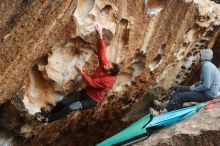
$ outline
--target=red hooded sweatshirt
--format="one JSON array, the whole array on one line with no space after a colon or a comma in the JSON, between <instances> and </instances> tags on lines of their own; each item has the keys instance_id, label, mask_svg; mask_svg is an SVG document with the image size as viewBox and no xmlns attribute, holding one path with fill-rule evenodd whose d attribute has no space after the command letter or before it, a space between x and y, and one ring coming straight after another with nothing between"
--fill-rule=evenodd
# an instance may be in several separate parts
<instances>
[{"instance_id":1,"label":"red hooded sweatshirt","mask_svg":"<svg viewBox=\"0 0 220 146\"><path fill-rule=\"evenodd\" d=\"M98 102L102 101L103 98L105 94L105 89L107 88L111 88L113 85L115 81L115 76L110 75L104 70L103 66L109 64L109 62L107 58L106 59L105 51L105 47L106 49L103 39L99 39L98 42L98 46L97 50L99 61L99 66L91 77L85 73L82 76L83 80L86 82L87 86L86 90L86 94L94 100Z\"/></svg>"}]
</instances>

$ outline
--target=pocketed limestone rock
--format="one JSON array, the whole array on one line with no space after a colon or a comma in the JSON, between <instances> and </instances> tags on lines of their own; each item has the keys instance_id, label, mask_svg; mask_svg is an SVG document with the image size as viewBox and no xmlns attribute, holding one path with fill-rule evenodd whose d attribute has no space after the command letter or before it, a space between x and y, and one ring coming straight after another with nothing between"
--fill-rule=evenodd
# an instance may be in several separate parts
<instances>
[{"instance_id":1,"label":"pocketed limestone rock","mask_svg":"<svg viewBox=\"0 0 220 146\"><path fill-rule=\"evenodd\" d=\"M32 1L21 0L13 1L2 0L0 3L0 13L1 17L0 28L0 105L10 100L14 102L13 98L19 90L23 89L23 94L20 99L23 103L18 107L18 113L24 113L30 116L39 111L41 107L47 106L49 108L55 105L63 96L71 91L76 91L80 89L83 81L74 66L78 64L82 65L85 72L91 75L98 65L98 59L96 54L97 48L97 39L95 30L95 26L98 25L103 28L103 34L106 45L106 55L109 60L120 65L121 70L112 89L108 89L108 93L103 102L99 104L93 109L75 114L71 114L63 121L61 120L53 125L40 128L35 125L37 136L27 140L28 144L41 144L46 141L55 144L93 145L122 129L120 125L125 126L147 112L147 108L151 105L152 99L158 98L161 99L169 94L173 88L181 84L188 84L198 78L198 69L195 64L194 57L196 50L204 48L213 48L214 54L219 58L218 44L220 29L220 11L219 4L209 0L140 0L132 1L122 0L118 1L112 0L76 0L78 1L66 0L62 1L58 0ZM151 95L151 93L159 93L153 97L144 95ZM142 113L134 112L136 106ZM128 117L130 111L137 115ZM96 132L89 132L80 129L89 129ZM17 129L21 129L22 125L19 124ZM85 139L81 140L82 134ZM214 62L219 62L217 58ZM75 135L76 132L81 136ZM156 92L158 88L160 93ZM65 135L68 133L69 137Z\"/></svg>"}]
</instances>

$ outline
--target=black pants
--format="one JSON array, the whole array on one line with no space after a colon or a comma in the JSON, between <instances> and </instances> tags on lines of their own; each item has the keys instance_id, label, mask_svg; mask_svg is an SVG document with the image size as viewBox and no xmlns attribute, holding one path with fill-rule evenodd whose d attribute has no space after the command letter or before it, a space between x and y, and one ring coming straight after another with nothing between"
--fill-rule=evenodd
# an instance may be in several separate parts
<instances>
[{"instance_id":1,"label":"black pants","mask_svg":"<svg viewBox=\"0 0 220 146\"><path fill-rule=\"evenodd\" d=\"M48 121L49 123L57 120L64 117L73 111L77 111L87 109L94 107L97 103L97 102L89 97L85 92L85 90L80 90L82 91L75 92L71 92L65 96L63 100L59 101L56 105L51 111L51 112L48 117Z\"/></svg>"},{"instance_id":2,"label":"black pants","mask_svg":"<svg viewBox=\"0 0 220 146\"><path fill-rule=\"evenodd\" d=\"M205 102L213 99L206 97L206 95L202 92L191 91L190 88L190 86L181 86L179 87L178 87L176 91L170 95L170 97L168 105L166 107L167 111L171 111L176 110L182 108L184 102L200 102L198 103Z\"/></svg>"}]
</instances>

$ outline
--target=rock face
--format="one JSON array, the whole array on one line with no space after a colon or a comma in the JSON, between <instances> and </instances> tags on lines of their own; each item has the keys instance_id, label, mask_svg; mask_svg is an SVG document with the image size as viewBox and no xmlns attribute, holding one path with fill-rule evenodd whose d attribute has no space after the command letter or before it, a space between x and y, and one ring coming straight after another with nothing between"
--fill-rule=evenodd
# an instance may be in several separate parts
<instances>
[{"instance_id":1,"label":"rock face","mask_svg":"<svg viewBox=\"0 0 220 146\"><path fill-rule=\"evenodd\" d=\"M98 60L96 56L96 37L95 26L97 24L103 28L104 39L107 46L107 57L112 62L119 63L121 67L121 71L113 88L109 90L108 94L103 102L93 109L81 112L70 114L67 118L49 125L42 129L38 126L29 121L33 125L34 133L29 132L31 139L25 141L27 145L41 144L56 145L62 144L77 145L93 145L115 133L132 121L146 113L145 112L133 115L137 109L141 111L146 111L153 98L162 98L169 93L172 88L182 83L189 83L195 80L198 69L196 69L193 56L196 50L199 49L216 46L220 30L220 6L213 1L205 0L202 1L198 0L139 0L133 1L123 0L119 1L111 0L81 0L75 1L67 0L63 1L57 0L33 1L23 0L12 1L2 0L0 3L0 13L2 17L0 23L0 53L1 57L0 62L0 104L4 104L7 100L16 101L11 97L16 97L16 93L22 91L23 95L19 99L23 101L22 106L15 106L21 108L17 111L27 111L31 115L39 111L41 107L53 105L67 93L73 90L78 90L83 81L73 66L80 63L90 75L98 64ZM214 47L214 51L217 58L219 58L219 47Z\"/></svg>"},{"instance_id":2,"label":"rock face","mask_svg":"<svg viewBox=\"0 0 220 146\"><path fill-rule=\"evenodd\" d=\"M195 145L204 146L216 146L220 145L220 141L218 140L220 137L220 124L217 124L220 118L220 105L218 102L213 108L206 110L203 109L201 110L191 117L187 119L169 127L167 127L153 133L149 139L138 143L133 145L136 146L187 146L191 146Z\"/></svg>"}]
</instances>

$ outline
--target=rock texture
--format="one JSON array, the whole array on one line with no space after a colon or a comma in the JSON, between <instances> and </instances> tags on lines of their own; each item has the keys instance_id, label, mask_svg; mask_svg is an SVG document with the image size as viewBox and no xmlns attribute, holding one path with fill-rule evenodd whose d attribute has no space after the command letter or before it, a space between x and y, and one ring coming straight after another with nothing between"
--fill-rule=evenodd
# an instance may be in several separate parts
<instances>
[{"instance_id":1,"label":"rock texture","mask_svg":"<svg viewBox=\"0 0 220 146\"><path fill-rule=\"evenodd\" d=\"M220 118L220 103L219 103L214 106L214 107L207 110L201 109L203 110L201 110L191 117L187 119L169 127L163 128L159 130L152 134L150 138L144 141L143 141L133 145L135 146L191 146L195 145L204 146L216 146L220 145L220 141L218 140L220 137L220 124L217 124Z\"/></svg>"},{"instance_id":2,"label":"rock texture","mask_svg":"<svg viewBox=\"0 0 220 146\"><path fill-rule=\"evenodd\" d=\"M193 60L194 52L199 49L216 46L220 30L220 10L219 5L212 1L206 0L144 0L119 0L80 0L76 1L68 0L61 1L57 0L19 0L15 1L1 0L0 5L0 13L2 17L0 23L0 98L0 105L9 100L18 109L17 114L25 118L25 125L19 125L17 133L19 137L17 143L32 145L93 145L112 135L131 122L146 113L146 109L154 98L164 98L172 88L180 84L187 84L196 79L197 69ZM114 86L108 93L104 101L94 108L86 111L73 113L66 118L42 128L40 125L30 120L31 115L39 111L41 107L53 105L67 93L73 90L78 90L83 81L73 66L80 63L88 73L91 75L98 63L96 55L96 36L95 27L98 23L103 29L104 39L107 46L107 56L110 61L121 64L121 71ZM218 47L213 47L218 59ZM20 135L25 133L29 136L23 139ZM22 95L16 95L19 91ZM3 110L7 114L7 110Z\"/></svg>"}]
</instances>

